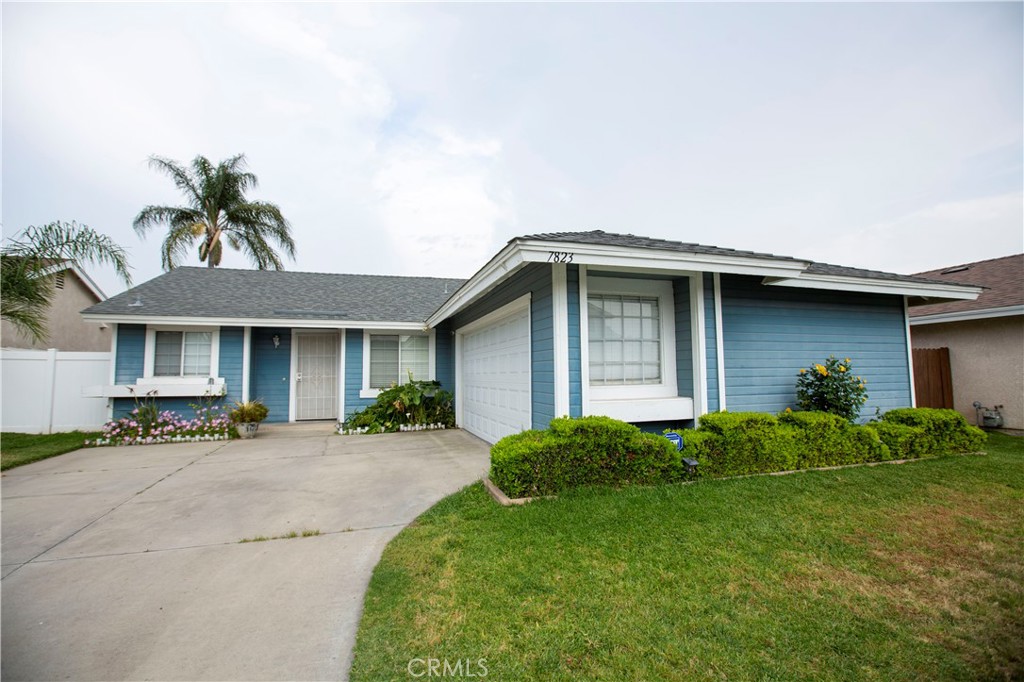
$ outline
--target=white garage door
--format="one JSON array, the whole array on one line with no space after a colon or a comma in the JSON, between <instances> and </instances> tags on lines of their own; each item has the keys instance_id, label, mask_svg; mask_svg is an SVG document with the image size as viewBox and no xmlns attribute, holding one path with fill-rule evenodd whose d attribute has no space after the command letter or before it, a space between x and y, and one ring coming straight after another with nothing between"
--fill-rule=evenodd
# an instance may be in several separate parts
<instances>
[{"instance_id":1,"label":"white garage door","mask_svg":"<svg viewBox=\"0 0 1024 682\"><path fill-rule=\"evenodd\" d=\"M484 440L493 443L505 436L531 428L530 322L528 301L526 305L510 304L508 313L499 312L497 317L487 319L482 325L474 324L459 332L461 337L460 364L461 382L457 389L458 400L461 404L461 426Z\"/></svg>"}]
</instances>

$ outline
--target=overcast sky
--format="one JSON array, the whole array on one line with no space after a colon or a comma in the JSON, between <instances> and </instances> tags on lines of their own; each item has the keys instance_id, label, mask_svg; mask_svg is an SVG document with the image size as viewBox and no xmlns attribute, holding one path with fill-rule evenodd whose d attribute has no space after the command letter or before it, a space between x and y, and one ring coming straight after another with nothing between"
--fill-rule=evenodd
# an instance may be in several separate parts
<instances>
[{"instance_id":1,"label":"overcast sky","mask_svg":"<svg viewBox=\"0 0 1024 682\"><path fill-rule=\"evenodd\" d=\"M171 181L146 167L151 153L187 161L199 153L215 161L243 151L261 182L251 197L275 202L291 222L299 251L292 270L468 277L514 235L596 229L769 252L905 273L1024 251L1022 4L570 4L480 5L2 4L3 72L3 234L55 220L78 220L108 234L129 249L136 283L160 274L159 232L141 241L130 226L142 206L180 202ZM122 289L110 272L92 272L109 295ZM225 266L248 267L240 255L226 251Z\"/></svg>"}]
</instances>

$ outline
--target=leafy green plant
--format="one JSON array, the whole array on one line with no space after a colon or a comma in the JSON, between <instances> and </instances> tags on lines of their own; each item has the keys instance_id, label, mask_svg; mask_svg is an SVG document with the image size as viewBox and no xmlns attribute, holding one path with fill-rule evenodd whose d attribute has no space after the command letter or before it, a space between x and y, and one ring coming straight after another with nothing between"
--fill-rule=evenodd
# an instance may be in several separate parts
<instances>
[{"instance_id":1,"label":"leafy green plant","mask_svg":"<svg viewBox=\"0 0 1024 682\"><path fill-rule=\"evenodd\" d=\"M574 419L565 417L553 420L547 431L527 431L504 438L492 447L490 479L510 497L547 495L571 488L586 485L660 484L682 480L681 456L667 439L640 431L637 427L611 418L594 416Z\"/></svg>"},{"instance_id":2,"label":"leafy green plant","mask_svg":"<svg viewBox=\"0 0 1024 682\"><path fill-rule=\"evenodd\" d=\"M802 410L827 412L838 415L852 422L857 418L863 405L867 401L866 382L862 377L853 375L851 358L840 360L831 355L824 363L815 364L808 368L800 368L797 383L797 403Z\"/></svg>"},{"instance_id":3,"label":"leafy green plant","mask_svg":"<svg viewBox=\"0 0 1024 682\"><path fill-rule=\"evenodd\" d=\"M234 408L229 412L231 420L235 423L259 423L267 418L269 411L266 405L260 400L237 401Z\"/></svg>"},{"instance_id":4,"label":"leafy green plant","mask_svg":"<svg viewBox=\"0 0 1024 682\"><path fill-rule=\"evenodd\" d=\"M416 381L411 378L407 383L399 385L395 384L381 392L373 404L352 414L343 424L343 430L370 433L394 432L411 425L434 425L439 424L447 428L455 427L455 419L453 406L454 396L449 392L441 389L439 381Z\"/></svg>"}]
</instances>

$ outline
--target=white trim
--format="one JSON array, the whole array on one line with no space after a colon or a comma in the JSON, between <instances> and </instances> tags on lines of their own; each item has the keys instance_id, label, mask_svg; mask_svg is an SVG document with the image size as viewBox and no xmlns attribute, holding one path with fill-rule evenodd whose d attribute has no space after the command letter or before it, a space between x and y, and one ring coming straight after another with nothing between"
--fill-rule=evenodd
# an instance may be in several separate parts
<instances>
[{"instance_id":1,"label":"white trim","mask_svg":"<svg viewBox=\"0 0 1024 682\"><path fill-rule=\"evenodd\" d=\"M220 327L215 328L196 326L147 325L145 338L143 374L141 378L150 379L154 378L155 350L155 335L157 331L190 332L196 332L211 333L210 367L209 372L204 378L219 377L219 363ZM191 379L196 378L191 376L183 377L162 376L157 378L161 381L169 381L173 383L175 379L180 378Z\"/></svg>"},{"instance_id":2,"label":"white trim","mask_svg":"<svg viewBox=\"0 0 1024 682\"><path fill-rule=\"evenodd\" d=\"M630 399L618 400L602 400L594 403L595 414L630 422L673 421L694 419L694 400L689 397L676 396L669 398Z\"/></svg>"},{"instance_id":3,"label":"white trim","mask_svg":"<svg viewBox=\"0 0 1024 682\"><path fill-rule=\"evenodd\" d=\"M116 371L118 346L119 326L117 323L112 325L109 379L108 385L112 386L116 385ZM108 399L107 404L107 421L113 420L113 414L114 404L113 400Z\"/></svg>"},{"instance_id":4,"label":"white trim","mask_svg":"<svg viewBox=\"0 0 1024 682\"><path fill-rule=\"evenodd\" d=\"M339 366L338 375L339 379L338 384L338 414L337 421L344 422L346 418L345 407L346 369L346 347L348 330L342 329L339 333Z\"/></svg>"},{"instance_id":5,"label":"white trim","mask_svg":"<svg viewBox=\"0 0 1024 682\"><path fill-rule=\"evenodd\" d=\"M252 354L251 351L251 338L252 326L243 326L242 366L241 393L241 399L244 403L250 400L250 381L251 369L250 367Z\"/></svg>"},{"instance_id":6,"label":"white trim","mask_svg":"<svg viewBox=\"0 0 1024 682\"><path fill-rule=\"evenodd\" d=\"M161 377L155 378L139 378L135 384L129 384L83 387L82 394L88 397L126 398L143 397L150 393L155 397L215 397L224 395L226 391L226 381L222 378L211 378L194 377L180 378L176 381L168 381Z\"/></svg>"},{"instance_id":7,"label":"white trim","mask_svg":"<svg viewBox=\"0 0 1024 682\"><path fill-rule=\"evenodd\" d=\"M39 272L39 276L46 276L69 270L78 277L88 290L101 302L107 299L106 295L84 270L79 267L77 263L71 260L65 260L53 264L44 269Z\"/></svg>"},{"instance_id":8,"label":"white trim","mask_svg":"<svg viewBox=\"0 0 1024 682\"><path fill-rule=\"evenodd\" d=\"M428 340L428 375L427 380L434 380L436 375L436 334L433 329L428 332L412 333L408 330L398 329L373 329L363 331L362 338L363 345L362 364L362 380L359 397L363 399L375 399L384 388L373 388L369 387L370 375L370 335L387 335L426 336Z\"/></svg>"},{"instance_id":9,"label":"white trim","mask_svg":"<svg viewBox=\"0 0 1024 682\"><path fill-rule=\"evenodd\" d=\"M595 266L611 266L652 268L675 271L726 272L737 274L751 274L767 276L792 276L808 267L810 262L781 257L775 258L689 252L666 249L603 245L535 240L526 240L517 244L525 262L551 262L551 253L571 254L571 260L565 262Z\"/></svg>"},{"instance_id":10,"label":"white trim","mask_svg":"<svg viewBox=\"0 0 1024 682\"><path fill-rule=\"evenodd\" d=\"M916 396L915 377L910 326L909 309L907 297L903 297L903 308L905 327L905 339L907 351L908 368L910 391L911 407L917 407Z\"/></svg>"},{"instance_id":11,"label":"white trim","mask_svg":"<svg viewBox=\"0 0 1024 682\"><path fill-rule=\"evenodd\" d=\"M678 398L678 390L675 357L676 353L673 282L669 280L614 278L588 276L587 297L600 294L654 296L659 299L661 362L661 382L657 384L641 385L618 385L600 386L590 385L589 390L590 414L604 414L603 409L596 408L604 401L639 400L653 398ZM589 346L589 326L585 340Z\"/></svg>"},{"instance_id":12,"label":"white trim","mask_svg":"<svg viewBox=\"0 0 1024 682\"><path fill-rule=\"evenodd\" d=\"M289 381L289 396L288 419L289 423L296 421L297 395L296 377L298 365L298 347L296 330L292 329L290 332L290 358Z\"/></svg>"},{"instance_id":13,"label":"white trim","mask_svg":"<svg viewBox=\"0 0 1024 682\"><path fill-rule=\"evenodd\" d=\"M554 391L554 413L556 417L569 416L569 372L568 311L567 266L561 263L552 264L552 304L554 355L553 359Z\"/></svg>"},{"instance_id":14,"label":"white trim","mask_svg":"<svg viewBox=\"0 0 1024 682\"><path fill-rule=\"evenodd\" d=\"M527 428L532 428L533 407L532 372L533 368L532 339L532 314L531 303L532 293L528 293L455 330L455 366L456 398L455 402L456 424L461 428L464 423L464 402L461 397L464 393L463 388L462 348L464 335L485 327L503 318L517 313L524 309L527 311L527 346L530 350L528 368L530 375L530 395L528 421Z\"/></svg>"},{"instance_id":15,"label":"white trim","mask_svg":"<svg viewBox=\"0 0 1024 682\"><path fill-rule=\"evenodd\" d=\"M975 300L984 289L974 286L912 282L897 280L885 280L803 273L795 277L766 277L761 283L767 286L779 286L797 288L824 289L825 290L912 296L951 300Z\"/></svg>"},{"instance_id":16,"label":"white trim","mask_svg":"<svg viewBox=\"0 0 1024 682\"><path fill-rule=\"evenodd\" d=\"M427 327L420 322L380 321L346 321L306 319L240 318L220 317L154 316L125 314L81 313L83 318L91 321L112 323L119 322L135 324L154 324L170 326L181 325L214 327L227 326L246 326L280 328L286 327L308 329L330 329L334 330L352 328L377 329L400 329L406 331L425 331Z\"/></svg>"},{"instance_id":17,"label":"white trim","mask_svg":"<svg viewBox=\"0 0 1024 682\"><path fill-rule=\"evenodd\" d=\"M727 410L726 403L725 365L724 354L724 338L722 312L722 303L720 274L716 272L713 276L716 337L716 347L719 412Z\"/></svg>"},{"instance_id":18,"label":"white trim","mask_svg":"<svg viewBox=\"0 0 1024 682\"><path fill-rule=\"evenodd\" d=\"M492 289L501 281L510 276L525 264L516 244L510 243L497 254L465 283L443 304L426 321L426 326L433 327L445 319L468 305Z\"/></svg>"},{"instance_id":19,"label":"white trim","mask_svg":"<svg viewBox=\"0 0 1024 682\"><path fill-rule=\"evenodd\" d=\"M589 346L589 311L587 299L588 295L588 265L579 265L580 342L581 372L581 390L582 416L590 416L589 403L590 399Z\"/></svg>"},{"instance_id":20,"label":"white trim","mask_svg":"<svg viewBox=\"0 0 1024 682\"><path fill-rule=\"evenodd\" d=\"M706 371L707 359L706 349L703 274L697 273L690 276L691 340L691 350L693 361L693 384L694 414L695 420L707 413L707 396L708 388Z\"/></svg>"},{"instance_id":21,"label":"white trim","mask_svg":"<svg viewBox=\"0 0 1024 682\"><path fill-rule=\"evenodd\" d=\"M956 322L960 322L987 319L1020 315L1024 315L1024 305L1009 306L979 310L972 310L911 316L910 321L911 326Z\"/></svg>"}]
</instances>

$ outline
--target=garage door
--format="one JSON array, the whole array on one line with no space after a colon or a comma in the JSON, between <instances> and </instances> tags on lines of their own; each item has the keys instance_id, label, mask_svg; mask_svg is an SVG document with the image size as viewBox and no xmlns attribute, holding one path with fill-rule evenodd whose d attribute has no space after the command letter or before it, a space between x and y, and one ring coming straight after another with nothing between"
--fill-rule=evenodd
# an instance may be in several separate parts
<instances>
[{"instance_id":1,"label":"garage door","mask_svg":"<svg viewBox=\"0 0 1024 682\"><path fill-rule=\"evenodd\" d=\"M493 443L505 436L531 428L530 327L529 307L527 303L480 324L471 325L459 331L461 340L460 363L461 382L457 389L458 400L461 404L461 426L484 440Z\"/></svg>"}]
</instances>

